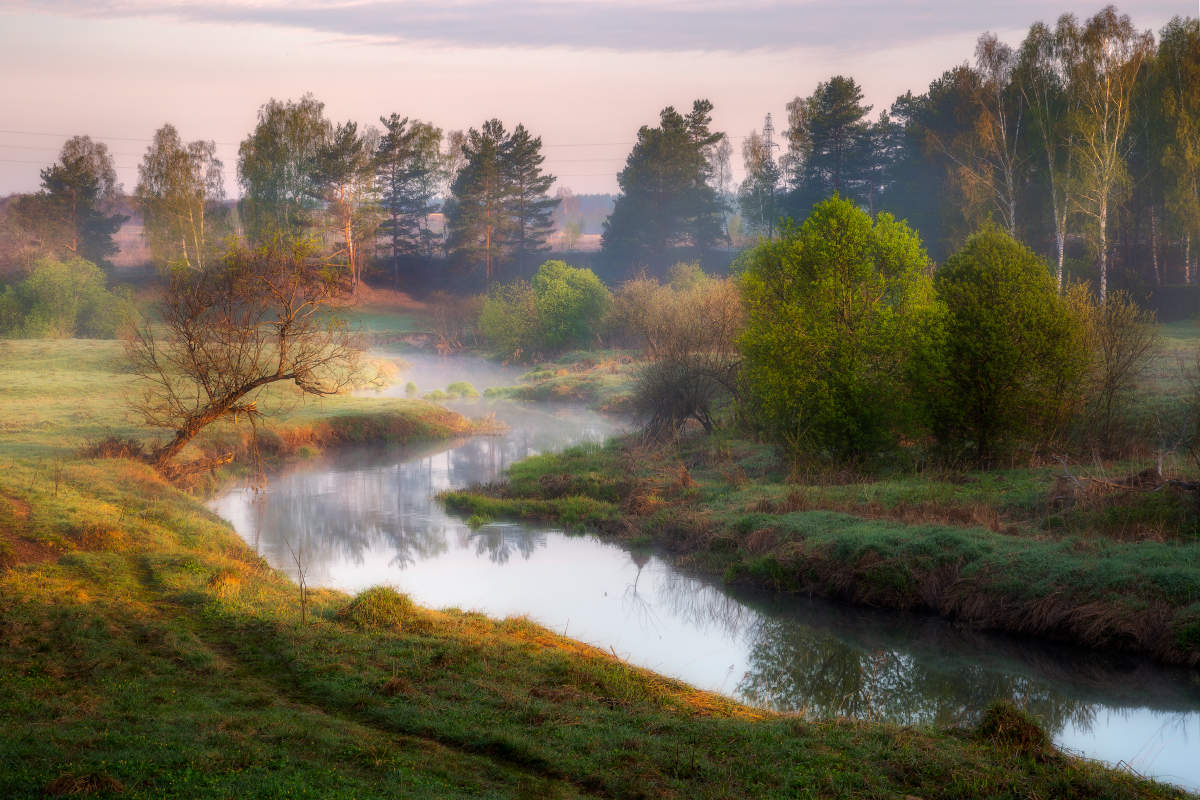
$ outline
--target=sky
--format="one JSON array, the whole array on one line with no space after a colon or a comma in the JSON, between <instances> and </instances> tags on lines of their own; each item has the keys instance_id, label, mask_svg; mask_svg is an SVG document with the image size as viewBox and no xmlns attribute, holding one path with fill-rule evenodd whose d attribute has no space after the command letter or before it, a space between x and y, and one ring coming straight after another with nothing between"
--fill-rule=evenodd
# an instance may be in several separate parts
<instances>
[{"instance_id":1,"label":"sky","mask_svg":"<svg viewBox=\"0 0 1200 800\"><path fill-rule=\"evenodd\" d=\"M771 113L778 131L786 121L786 103L834 74L853 75L876 114L908 89L920 93L942 72L973 57L974 41L987 30L1016 45L1032 22L1071 12L1083 19L1101 9L1101 2L1010 0L995 3L970 0L543 0L412 2L405 0L292 1L0 0L0 194L37 189L39 169L54 160L66 136L85 133L108 144L126 191L137 185L137 165L155 129L169 121L185 139L215 139L231 196L236 196L236 145L248 134L264 101L313 94L325 103L328 118L370 124L392 112L432 122L445 130L469 128L497 116L510 128L520 122L543 139L547 170L575 193L611 192L639 126L654 123L663 106L685 109L699 96L714 103L713 127L731 135L735 176L740 175L741 141ZM1196 16L1200 0L1129 0L1118 6L1139 28L1157 31L1174 15Z\"/></svg>"}]
</instances>

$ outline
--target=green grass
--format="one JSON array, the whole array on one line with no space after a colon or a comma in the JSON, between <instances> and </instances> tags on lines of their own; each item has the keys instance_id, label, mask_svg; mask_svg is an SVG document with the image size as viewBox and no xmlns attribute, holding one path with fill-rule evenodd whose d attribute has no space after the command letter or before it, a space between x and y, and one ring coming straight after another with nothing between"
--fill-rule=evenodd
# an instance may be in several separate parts
<instances>
[{"instance_id":1,"label":"green grass","mask_svg":"<svg viewBox=\"0 0 1200 800\"><path fill-rule=\"evenodd\" d=\"M0 342L0 459L30 459L50 464L71 457L88 443L109 435L137 438L148 442L166 438L166 432L147 429L127 404L138 393L137 377L127 372L121 342L109 340L9 340ZM299 396L293 387L277 383L260 396L259 407L271 415L262 436L267 451L288 454L298 445L318 449L329 445L445 438L471 432L467 419L421 400L354 395L313 398ZM242 441L246 431L219 424L201 438L197 447L212 449Z\"/></svg>"},{"instance_id":2,"label":"green grass","mask_svg":"<svg viewBox=\"0 0 1200 800\"><path fill-rule=\"evenodd\" d=\"M1178 792L1051 751L1018 745L1037 736L1003 730L918 729L848 721L816 721L761 712L638 668L522 619L490 620L478 614L421 609L390 588L374 588L355 597L328 590L312 591L303 623L298 587L252 552L224 522L139 462L76 458L79 444L101 431L145 435L121 410L128 386L113 342L6 343L0 366L4 418L10 426L0 443L0 728L0 798L78 794L122 798L767 797L1057 797L1166 798ZM515 473L585 525L599 523L592 515L621 508L609 476L610 450L592 447L570 453L572 473L542 482L551 460ZM329 425L351 442L380 436L377 400L336 398L323 405L300 406L277 432ZM769 472L774 459L755 445L732 447ZM670 498L701 490L677 476L660 488ZM428 420L427 404L415 404L407 418Z\"/></svg>"},{"instance_id":3,"label":"green grass","mask_svg":"<svg viewBox=\"0 0 1200 800\"><path fill-rule=\"evenodd\" d=\"M813 721L759 712L620 662L605 652L562 638L524 619L490 620L476 614L420 609L389 589L372 589L355 598L333 591L313 591L306 625L300 622L297 588L246 548L228 527L140 464L77 461L67 464L57 490L43 476L22 466L0 473L0 538L19 544L21 560L0 571L0 717L0 797L42 797L44 792L92 789L123 797L880 797L1172 797L1177 792L1056 753L1014 746L1007 731L992 740L979 731L906 728L849 721Z\"/></svg>"},{"instance_id":4,"label":"green grass","mask_svg":"<svg viewBox=\"0 0 1200 800\"><path fill-rule=\"evenodd\" d=\"M582 403L599 410L620 411L627 409L631 399L633 383L639 363L632 353L619 350L571 351L553 360L541 363L523 375L519 385L508 387L497 387L486 390L487 397L512 399L525 402L559 402Z\"/></svg>"},{"instance_id":5,"label":"green grass","mask_svg":"<svg viewBox=\"0 0 1200 800\"><path fill-rule=\"evenodd\" d=\"M1171 491L1115 493L1062 505L1059 470L1044 468L960 474L910 474L887 477L825 476L823 483L784 474L778 457L762 445L722 436L686 440L677 446L647 448L630 439L526 459L510 468L507 484L443 495L448 506L465 514L555 520L570 528L590 527L627 542L650 543L673 554L680 564L732 581L783 591L822 594L869 605L932 611L973 626L1145 653L1172 663L1200 664L1200 543L1192 498Z\"/></svg>"}]
</instances>

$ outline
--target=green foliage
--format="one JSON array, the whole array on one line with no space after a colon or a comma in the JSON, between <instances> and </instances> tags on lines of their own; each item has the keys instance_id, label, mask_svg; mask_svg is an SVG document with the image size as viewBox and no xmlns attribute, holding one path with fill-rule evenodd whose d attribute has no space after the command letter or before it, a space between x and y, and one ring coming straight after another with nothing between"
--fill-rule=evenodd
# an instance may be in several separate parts
<instances>
[{"instance_id":1,"label":"green foliage","mask_svg":"<svg viewBox=\"0 0 1200 800\"><path fill-rule=\"evenodd\" d=\"M135 200L143 215L144 235L156 260L163 266L177 266L201 269L212 255L216 241L228 229L223 225L224 209L221 202L224 198L222 166L212 141L183 142L174 126L167 124L158 130L139 167L139 179L135 192Z\"/></svg>"},{"instance_id":2,"label":"green foliage","mask_svg":"<svg viewBox=\"0 0 1200 800\"><path fill-rule=\"evenodd\" d=\"M859 459L891 447L916 415L905 386L912 354L923 348L936 310L926 255L917 234L885 213L875 220L848 200L836 197L819 204L800 228L788 227L778 241L762 242L751 254L741 283L749 318L741 342L745 359L744 380L755 418L797 453Z\"/></svg>"},{"instance_id":3,"label":"green foliage","mask_svg":"<svg viewBox=\"0 0 1200 800\"><path fill-rule=\"evenodd\" d=\"M111 204L120 193L112 158L105 144L93 141L89 136L74 136L64 143L58 161L41 171L41 192L16 198L13 209L18 226L46 245L46 251L63 257L78 257L102 264L119 249L111 238L129 217L119 214L109 214Z\"/></svg>"},{"instance_id":4,"label":"green foliage","mask_svg":"<svg viewBox=\"0 0 1200 800\"><path fill-rule=\"evenodd\" d=\"M494 285L484 300L479 319L479 329L482 337L492 351L506 358L520 359L528 356L535 347L537 326L536 321L535 296L532 286L526 280Z\"/></svg>"},{"instance_id":5,"label":"green foliage","mask_svg":"<svg viewBox=\"0 0 1200 800\"><path fill-rule=\"evenodd\" d=\"M482 265L485 279L491 280L498 275L501 264L510 259L520 267L529 256L547 249L546 240L553 228L551 216L559 201L545 195L555 178L542 172L541 138L530 135L522 124L509 135L500 119L491 119L479 129L470 129L462 146L465 162L455 177L445 209L447 244L456 257L472 266Z\"/></svg>"},{"instance_id":6,"label":"green foliage","mask_svg":"<svg viewBox=\"0 0 1200 800\"><path fill-rule=\"evenodd\" d=\"M240 143L238 157L238 178L243 191L241 213L251 242L267 242L277 235L294 236L300 234L318 204L319 193L313 169L322 148L333 128L324 114L324 104L309 93L297 100L271 100L259 109L256 129Z\"/></svg>"},{"instance_id":7,"label":"green foliage","mask_svg":"<svg viewBox=\"0 0 1200 800\"><path fill-rule=\"evenodd\" d=\"M20 283L7 287L0 297L0 335L22 338L113 338L129 311L127 300L111 293L105 287L106 279L102 270L94 264L79 258L73 258L63 261L51 258L43 258L36 261L31 274Z\"/></svg>"},{"instance_id":8,"label":"green foliage","mask_svg":"<svg viewBox=\"0 0 1200 800\"><path fill-rule=\"evenodd\" d=\"M610 291L591 270L572 267L560 260L548 260L540 266L532 281L541 345L547 349L554 350L585 343L593 336L611 301Z\"/></svg>"},{"instance_id":9,"label":"green foliage","mask_svg":"<svg viewBox=\"0 0 1200 800\"><path fill-rule=\"evenodd\" d=\"M876 140L885 124L872 125L867 118L872 106L862 106L863 92L853 78L833 75L828 81L819 83L812 96L805 98L796 97L788 106L790 124L787 134L789 150L784 160L789 169L792 195L788 203L793 209L802 211L834 193L863 202L869 199L879 156Z\"/></svg>"},{"instance_id":10,"label":"green foliage","mask_svg":"<svg viewBox=\"0 0 1200 800\"><path fill-rule=\"evenodd\" d=\"M481 334L492 350L503 357L521 359L585 343L596 334L611 302L610 292L591 270L574 268L559 260L543 262L531 282L519 281L495 286L483 303L479 323Z\"/></svg>"},{"instance_id":11,"label":"green foliage","mask_svg":"<svg viewBox=\"0 0 1200 800\"><path fill-rule=\"evenodd\" d=\"M644 126L638 131L637 140L617 178L620 190L611 215L604 223L603 248L607 257L614 261L632 264L644 264L662 259L668 248L682 244L706 248L723 239L721 200L709 182L711 171L707 150L722 140L725 134L710 132L712 104L706 100L697 100L686 117L670 106L661 111L659 127Z\"/></svg>"},{"instance_id":12,"label":"green foliage","mask_svg":"<svg viewBox=\"0 0 1200 800\"><path fill-rule=\"evenodd\" d=\"M938 269L933 282L946 311L941 329L923 359L920 382L935 433L944 446L967 449L978 461L987 462L999 451L1024 440L1052 435L1071 413L1089 362L1082 320L1058 294L1048 266L1037 255L991 224L976 233Z\"/></svg>"},{"instance_id":13,"label":"green foliage","mask_svg":"<svg viewBox=\"0 0 1200 800\"><path fill-rule=\"evenodd\" d=\"M471 383L466 381L456 381L449 384L446 388L446 394L462 398L475 398L479 397L479 393Z\"/></svg>"}]
</instances>

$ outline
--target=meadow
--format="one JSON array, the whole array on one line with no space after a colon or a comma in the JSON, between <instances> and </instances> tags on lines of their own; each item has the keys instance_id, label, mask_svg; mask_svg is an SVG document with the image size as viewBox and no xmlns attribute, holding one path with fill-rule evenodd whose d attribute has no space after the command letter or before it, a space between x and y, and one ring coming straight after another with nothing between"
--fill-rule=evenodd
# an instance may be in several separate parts
<instances>
[{"instance_id":1,"label":"meadow","mask_svg":"<svg viewBox=\"0 0 1200 800\"><path fill-rule=\"evenodd\" d=\"M352 596L313 590L302 605L298 586L271 569L199 501L134 460L79 458L79 448L100 436L147 434L123 409L131 386L113 342L4 342L0 364L6 427L0 449L0 652L0 713L7 722L0 734L0 796L195 797L259 796L830 797L1175 797L1174 790L1058 753L1018 710L997 706L978 729L916 729L841 720L816 721L754 710L637 668L521 619L493 620L459 610L422 610L386 588ZM279 426L319 423L339 414L406 413L426 420L430 404L369 398L336 398L304 409ZM422 435L455 435L462 431L448 425Z\"/></svg>"}]
</instances>

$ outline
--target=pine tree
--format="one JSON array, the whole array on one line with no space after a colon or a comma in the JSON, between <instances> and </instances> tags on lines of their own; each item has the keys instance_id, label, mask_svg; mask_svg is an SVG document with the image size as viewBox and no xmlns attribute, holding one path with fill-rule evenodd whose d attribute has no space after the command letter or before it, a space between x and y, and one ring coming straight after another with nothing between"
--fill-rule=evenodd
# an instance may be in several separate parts
<instances>
[{"instance_id":1,"label":"pine tree","mask_svg":"<svg viewBox=\"0 0 1200 800\"><path fill-rule=\"evenodd\" d=\"M509 197L506 211L512 220L511 253L519 270L523 272L530 257L549 250L548 238L554 227L552 214L559 201L546 195L555 179L553 175L543 174L541 166L545 159L541 152L541 138L531 136L523 125L518 124L502 152L505 177L510 184Z\"/></svg>"},{"instance_id":2,"label":"pine tree","mask_svg":"<svg viewBox=\"0 0 1200 800\"><path fill-rule=\"evenodd\" d=\"M451 187L452 197L446 207L447 246L456 259L469 264L483 263L485 278L490 281L497 275L500 261L513 230L513 220L506 211L511 201L511 184L505 173L505 153L508 137L501 120L493 119L484 123L481 129L470 129L462 146L464 162Z\"/></svg>"},{"instance_id":3,"label":"pine tree","mask_svg":"<svg viewBox=\"0 0 1200 800\"><path fill-rule=\"evenodd\" d=\"M703 249L724 240L722 203L711 183L711 165L708 157L709 149L723 138L724 134L710 131L712 103L697 99L690 114L683 116L673 107L662 109L659 127L643 126L618 178L620 191L603 231L603 249L607 258L633 265L665 261L668 248L684 244Z\"/></svg>"},{"instance_id":4,"label":"pine tree","mask_svg":"<svg viewBox=\"0 0 1200 800\"><path fill-rule=\"evenodd\" d=\"M111 238L129 217L119 214L107 214L106 208L120 193L111 156L103 143L94 142L87 136L74 136L64 144L58 161L41 171L42 190L36 194L19 198L14 211L18 223L50 250L69 253L96 263L106 263L107 257L117 252L118 248Z\"/></svg>"},{"instance_id":5,"label":"pine tree","mask_svg":"<svg viewBox=\"0 0 1200 800\"><path fill-rule=\"evenodd\" d=\"M546 241L553 227L551 215L559 200L546 196L555 177L542 173L541 141L519 124L510 136L498 119L485 122L480 130L470 129L462 146L464 161L451 188L452 196L446 207L448 249L462 262L483 264L485 277L489 281L498 276L501 263L511 260L523 267L528 257L548 249Z\"/></svg>"},{"instance_id":6,"label":"pine tree","mask_svg":"<svg viewBox=\"0 0 1200 800\"><path fill-rule=\"evenodd\" d=\"M434 200L441 177L440 147L443 131L428 123L412 121L393 114L379 119L385 128L375 152L376 181L385 217L379 231L391 241L393 280L398 281L401 255L431 255L434 234L429 230L428 217L437 207Z\"/></svg>"}]
</instances>

